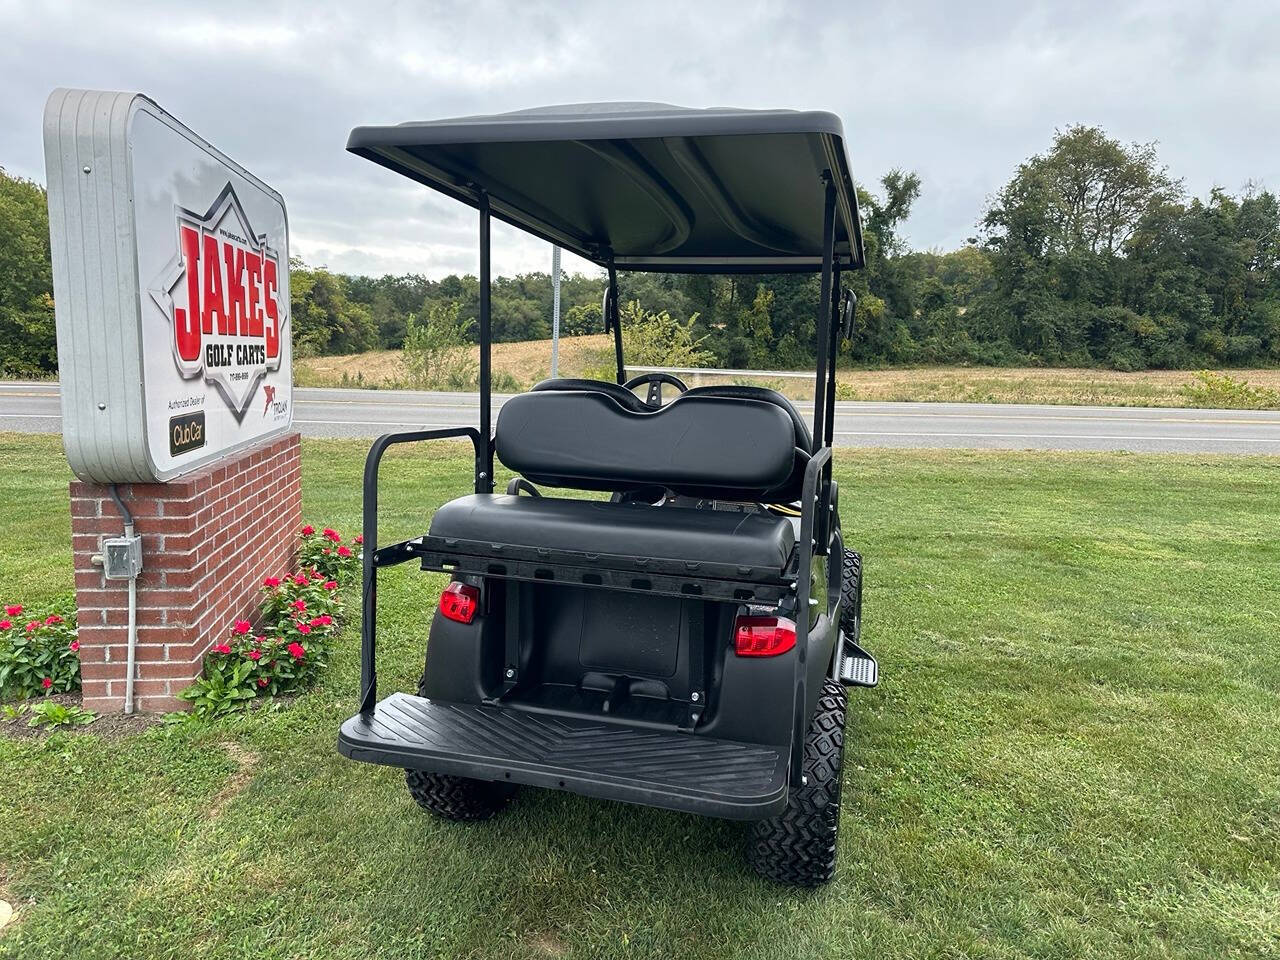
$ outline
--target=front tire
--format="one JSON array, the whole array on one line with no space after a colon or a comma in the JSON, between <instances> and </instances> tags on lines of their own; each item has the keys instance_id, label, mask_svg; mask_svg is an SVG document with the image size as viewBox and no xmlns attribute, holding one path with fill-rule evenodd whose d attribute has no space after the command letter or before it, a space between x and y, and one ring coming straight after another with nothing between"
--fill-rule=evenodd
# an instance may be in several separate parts
<instances>
[{"instance_id":1,"label":"front tire","mask_svg":"<svg viewBox=\"0 0 1280 960\"><path fill-rule=\"evenodd\" d=\"M831 881L835 876L842 781L843 740L846 708L846 692L840 684L826 678L815 713L804 742L803 773L807 782L791 790L786 808L778 816L754 823L746 852L749 863L761 875L778 883L806 887L816 887Z\"/></svg>"},{"instance_id":2,"label":"front tire","mask_svg":"<svg viewBox=\"0 0 1280 960\"><path fill-rule=\"evenodd\" d=\"M841 606L840 629L845 639L855 644L860 642L862 618L862 556L853 550L845 550L843 554L841 584L842 602Z\"/></svg>"}]
</instances>

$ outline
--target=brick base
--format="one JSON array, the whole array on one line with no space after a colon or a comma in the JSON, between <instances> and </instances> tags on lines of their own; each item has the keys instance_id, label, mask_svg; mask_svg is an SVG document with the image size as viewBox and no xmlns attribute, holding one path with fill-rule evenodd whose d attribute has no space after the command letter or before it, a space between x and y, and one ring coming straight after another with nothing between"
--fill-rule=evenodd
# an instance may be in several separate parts
<instances>
[{"instance_id":1,"label":"brick base","mask_svg":"<svg viewBox=\"0 0 1280 960\"><path fill-rule=\"evenodd\" d=\"M260 601L259 587L263 576L286 572L295 550L301 522L300 443L296 433L240 451L213 466L163 484L120 484L117 490L134 517L136 532L142 536L143 570L137 581L137 634L134 693L136 710L166 711L185 707L175 696L199 674L203 656L216 639L226 636L233 621L252 617ZM103 536L120 536L123 522L106 485L76 481L70 484L72 534L84 705L99 712L118 712L123 708L127 665L127 581L104 579L101 568L91 563Z\"/></svg>"}]
</instances>

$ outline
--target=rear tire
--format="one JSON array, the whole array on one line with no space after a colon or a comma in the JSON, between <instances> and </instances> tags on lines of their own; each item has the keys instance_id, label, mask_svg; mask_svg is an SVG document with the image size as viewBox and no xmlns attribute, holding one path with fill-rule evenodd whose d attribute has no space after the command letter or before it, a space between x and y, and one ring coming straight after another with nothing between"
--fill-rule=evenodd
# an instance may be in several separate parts
<instances>
[{"instance_id":1,"label":"rear tire","mask_svg":"<svg viewBox=\"0 0 1280 960\"><path fill-rule=\"evenodd\" d=\"M819 702L804 742L803 772L807 783L791 790L786 808L779 815L753 824L747 851L748 862L761 875L778 883L815 888L830 881L835 876L840 808L846 693L842 686L828 678L824 682Z\"/></svg>"},{"instance_id":2,"label":"rear tire","mask_svg":"<svg viewBox=\"0 0 1280 960\"><path fill-rule=\"evenodd\" d=\"M517 784L479 780L453 775L416 770L405 769L406 783L410 794L420 806L441 818L457 822L476 822L490 819L506 806L517 790ZM425 674L418 687L418 696L425 696Z\"/></svg>"},{"instance_id":3,"label":"rear tire","mask_svg":"<svg viewBox=\"0 0 1280 960\"><path fill-rule=\"evenodd\" d=\"M504 808L516 791L516 785L506 782L492 782L445 774L416 770L405 770L406 781L410 795L421 806L441 818L459 822L472 822L490 819Z\"/></svg>"}]
</instances>

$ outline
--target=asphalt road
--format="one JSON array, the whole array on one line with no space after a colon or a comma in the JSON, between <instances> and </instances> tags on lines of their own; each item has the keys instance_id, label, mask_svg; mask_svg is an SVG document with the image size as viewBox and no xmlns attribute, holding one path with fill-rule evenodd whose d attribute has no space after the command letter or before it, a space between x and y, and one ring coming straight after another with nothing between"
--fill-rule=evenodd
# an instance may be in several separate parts
<instances>
[{"instance_id":1,"label":"asphalt road","mask_svg":"<svg viewBox=\"0 0 1280 960\"><path fill-rule=\"evenodd\" d=\"M866 447L1071 450L1118 450L1136 452L1190 452L1280 454L1280 412L1118 407L1094 407L988 404L842 402L837 405L835 442L837 446ZM476 394L307 388L294 390L294 422L305 436L371 437L394 430L476 424L478 401ZM0 431L58 433L62 427L57 383L0 383Z\"/></svg>"}]
</instances>

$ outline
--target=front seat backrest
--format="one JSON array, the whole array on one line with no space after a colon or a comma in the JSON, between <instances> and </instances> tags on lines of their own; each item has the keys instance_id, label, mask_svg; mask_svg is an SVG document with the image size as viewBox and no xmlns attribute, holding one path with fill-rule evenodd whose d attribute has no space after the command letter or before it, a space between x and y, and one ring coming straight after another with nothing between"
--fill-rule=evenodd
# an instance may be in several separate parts
<instances>
[{"instance_id":1,"label":"front seat backrest","mask_svg":"<svg viewBox=\"0 0 1280 960\"><path fill-rule=\"evenodd\" d=\"M623 408L635 412L650 412L652 408L648 407L636 394L616 383L598 380L577 378L551 378L542 381L532 387L530 392L549 391L591 391L603 393L617 401Z\"/></svg>"}]
</instances>

